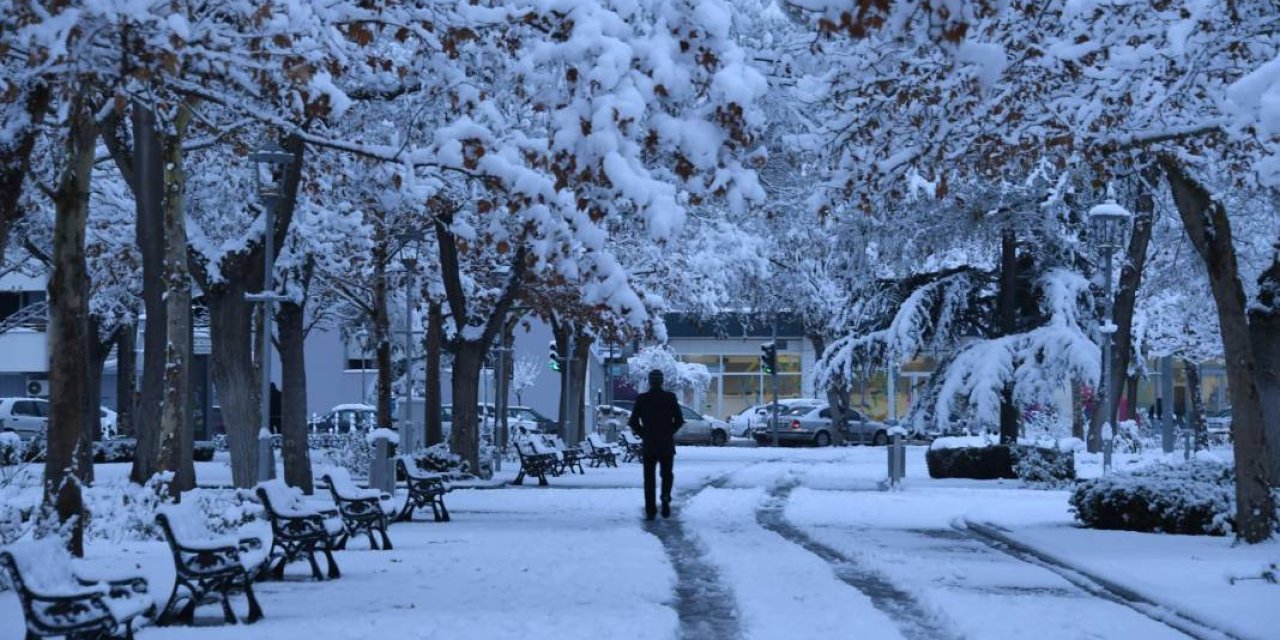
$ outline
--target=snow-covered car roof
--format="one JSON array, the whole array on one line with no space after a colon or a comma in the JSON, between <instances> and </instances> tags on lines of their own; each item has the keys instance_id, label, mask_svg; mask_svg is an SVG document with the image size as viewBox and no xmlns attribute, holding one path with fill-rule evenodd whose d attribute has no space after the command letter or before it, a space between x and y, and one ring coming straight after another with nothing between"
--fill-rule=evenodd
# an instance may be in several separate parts
<instances>
[{"instance_id":1,"label":"snow-covered car roof","mask_svg":"<svg viewBox=\"0 0 1280 640\"><path fill-rule=\"evenodd\" d=\"M330 412L347 411L377 411L376 407L364 404L354 403L350 403L346 404L337 405L331 408Z\"/></svg>"}]
</instances>

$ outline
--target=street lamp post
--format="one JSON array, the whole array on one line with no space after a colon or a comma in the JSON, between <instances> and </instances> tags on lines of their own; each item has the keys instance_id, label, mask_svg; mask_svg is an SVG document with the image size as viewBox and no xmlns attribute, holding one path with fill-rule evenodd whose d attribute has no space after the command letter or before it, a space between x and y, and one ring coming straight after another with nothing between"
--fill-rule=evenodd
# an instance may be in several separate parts
<instances>
[{"instance_id":1,"label":"street lamp post","mask_svg":"<svg viewBox=\"0 0 1280 640\"><path fill-rule=\"evenodd\" d=\"M264 279L262 292L255 294L246 294L246 300L261 303L262 320L260 346L261 398L261 427L258 434L259 444L256 479L260 482L272 479L275 473L274 457L271 444L270 413L271 358L273 302L288 299L273 292L274 239L275 213L284 194L284 183L285 171L293 162L293 156L274 141L268 140L263 146L249 156L254 165L254 172L256 191L264 210Z\"/></svg>"},{"instance_id":2,"label":"street lamp post","mask_svg":"<svg viewBox=\"0 0 1280 640\"><path fill-rule=\"evenodd\" d=\"M413 391L413 350L414 346L412 326L412 304L416 270L419 260L418 247L419 233L409 232L402 235L401 261L406 273L405 334L405 426L400 431L402 452L409 453L415 451L426 438L420 438L413 419L412 395Z\"/></svg>"},{"instance_id":3,"label":"street lamp post","mask_svg":"<svg viewBox=\"0 0 1280 640\"><path fill-rule=\"evenodd\" d=\"M1116 329L1113 316L1113 253L1121 248L1128 234L1128 227L1133 218L1132 213L1109 198L1090 210L1088 217L1091 234L1103 257L1104 283L1104 307L1105 323L1101 330L1102 350L1102 382L1098 406L1104 411L1102 426L1110 428L1111 435L1104 443L1104 473L1110 469L1116 427L1112 423L1116 414L1116 394L1112 393L1114 373L1111 360L1112 337Z\"/></svg>"},{"instance_id":4,"label":"street lamp post","mask_svg":"<svg viewBox=\"0 0 1280 640\"><path fill-rule=\"evenodd\" d=\"M365 375L367 367L367 356L369 344L369 333L366 327L362 326L354 335L357 345L360 349L360 359L361 387L360 404L366 404L367 390Z\"/></svg>"}]
</instances>

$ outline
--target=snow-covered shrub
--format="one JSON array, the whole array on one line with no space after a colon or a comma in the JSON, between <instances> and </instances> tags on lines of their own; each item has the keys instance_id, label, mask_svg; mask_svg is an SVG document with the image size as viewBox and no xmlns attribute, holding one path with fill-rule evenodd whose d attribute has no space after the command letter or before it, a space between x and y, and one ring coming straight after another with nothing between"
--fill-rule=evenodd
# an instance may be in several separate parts
<instances>
[{"instance_id":1,"label":"snow-covered shrub","mask_svg":"<svg viewBox=\"0 0 1280 640\"><path fill-rule=\"evenodd\" d=\"M183 494L183 502L192 501L206 517L209 528L216 533L230 533L244 525L259 519L263 513L262 505L257 502L251 490L237 489L233 491L221 490L205 490L197 489Z\"/></svg>"},{"instance_id":2,"label":"snow-covered shrub","mask_svg":"<svg viewBox=\"0 0 1280 640\"><path fill-rule=\"evenodd\" d=\"M195 441L193 444L193 460L203 462L212 461L214 456L216 447L214 443L210 441Z\"/></svg>"},{"instance_id":3,"label":"snow-covered shrub","mask_svg":"<svg viewBox=\"0 0 1280 640\"><path fill-rule=\"evenodd\" d=\"M1157 464L1126 474L1121 473L1077 484L1069 502L1077 519L1090 528L1198 535L1226 535L1232 532L1235 509L1234 472L1231 466L1211 460L1199 459L1182 464Z\"/></svg>"},{"instance_id":4,"label":"snow-covered shrub","mask_svg":"<svg viewBox=\"0 0 1280 640\"><path fill-rule=\"evenodd\" d=\"M1035 446L1019 447L1015 448L1014 472L1018 478L1029 484L1046 488L1058 488L1072 483L1075 478L1074 453L1056 448L1047 448Z\"/></svg>"},{"instance_id":5,"label":"snow-covered shrub","mask_svg":"<svg viewBox=\"0 0 1280 640\"><path fill-rule=\"evenodd\" d=\"M95 463L113 463L132 462L134 458L136 449L136 439L130 438L117 439L97 441L93 443L94 454L93 458Z\"/></svg>"},{"instance_id":6,"label":"snow-covered shrub","mask_svg":"<svg viewBox=\"0 0 1280 640\"><path fill-rule=\"evenodd\" d=\"M1064 449L1052 441L1037 442L1025 440L1014 446L1003 445L992 435L969 437L940 438L935 440L926 453L926 461L930 476L935 478L1002 479L1023 479L1029 482L1064 482L1075 478L1074 451L1069 448Z\"/></svg>"},{"instance_id":7,"label":"snow-covered shrub","mask_svg":"<svg viewBox=\"0 0 1280 640\"><path fill-rule=\"evenodd\" d=\"M367 476L373 455L373 448L366 440L364 432L357 431L347 434L334 434L330 442L332 446L323 450L323 454L331 463L344 469L353 476L361 477Z\"/></svg>"},{"instance_id":8,"label":"snow-covered shrub","mask_svg":"<svg viewBox=\"0 0 1280 640\"><path fill-rule=\"evenodd\" d=\"M90 514L86 520L85 539L96 539L114 542L129 540L155 540L161 537L155 521L157 507L170 501L164 485L172 480L172 472L154 475L145 485L139 486L122 477L117 479L98 482L84 489L83 495L86 511Z\"/></svg>"},{"instance_id":9,"label":"snow-covered shrub","mask_svg":"<svg viewBox=\"0 0 1280 640\"><path fill-rule=\"evenodd\" d=\"M0 432L0 467L10 467L19 465L22 461L23 455L26 449L22 440L15 432L9 431Z\"/></svg>"},{"instance_id":10,"label":"snow-covered shrub","mask_svg":"<svg viewBox=\"0 0 1280 640\"><path fill-rule=\"evenodd\" d=\"M430 472L444 474L448 477L455 479L460 479L471 476L469 463L459 455L451 452L446 444L443 443L419 450L410 456L419 469ZM492 456L492 448L488 447L489 451L481 451L482 466L492 459L484 456Z\"/></svg>"}]
</instances>

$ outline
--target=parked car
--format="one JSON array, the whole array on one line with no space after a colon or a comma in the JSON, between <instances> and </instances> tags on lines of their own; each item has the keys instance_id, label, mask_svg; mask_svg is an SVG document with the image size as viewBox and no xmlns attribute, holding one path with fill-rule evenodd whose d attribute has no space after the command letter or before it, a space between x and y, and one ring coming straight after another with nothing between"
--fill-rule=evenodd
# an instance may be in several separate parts
<instances>
[{"instance_id":1,"label":"parked car","mask_svg":"<svg viewBox=\"0 0 1280 640\"><path fill-rule=\"evenodd\" d=\"M709 444L713 446L722 446L728 443L730 435L730 427L727 422L703 415L687 406L680 405L685 424L675 435L676 444Z\"/></svg>"},{"instance_id":2,"label":"parked car","mask_svg":"<svg viewBox=\"0 0 1280 640\"><path fill-rule=\"evenodd\" d=\"M830 406L824 402L811 401L790 405L785 412L780 412L777 437L779 444L809 444L821 447L847 442L883 445L888 443L888 426L881 422L870 420L855 409L846 409L847 416L846 427L842 433L834 429ZM759 446L773 444L773 432L767 423L753 429L753 436Z\"/></svg>"},{"instance_id":3,"label":"parked car","mask_svg":"<svg viewBox=\"0 0 1280 640\"><path fill-rule=\"evenodd\" d=\"M0 431L12 431L18 434L23 440L30 440L42 435L46 430L48 425L49 403L46 399L26 397L12 397L10 398L0 398Z\"/></svg>"},{"instance_id":4,"label":"parked car","mask_svg":"<svg viewBox=\"0 0 1280 640\"><path fill-rule=\"evenodd\" d=\"M1229 408L1213 413L1206 417L1206 430L1210 439L1219 442L1226 442L1231 440L1232 418L1232 409Z\"/></svg>"},{"instance_id":5,"label":"parked car","mask_svg":"<svg viewBox=\"0 0 1280 640\"><path fill-rule=\"evenodd\" d=\"M773 410L774 403L770 403L751 406L729 419L732 435L740 437L750 437L754 428L766 426ZM788 398L779 400L777 404L779 415L785 412L788 407L798 404L821 403L822 400L801 398Z\"/></svg>"},{"instance_id":6,"label":"parked car","mask_svg":"<svg viewBox=\"0 0 1280 640\"><path fill-rule=\"evenodd\" d=\"M523 406L507 406L507 424L512 433L527 432L534 432L548 434L557 432L557 423L531 408ZM482 435L491 434L495 410L492 404L487 403L479 405ZM451 431L453 413L451 404L442 405L442 433L447 436Z\"/></svg>"},{"instance_id":7,"label":"parked car","mask_svg":"<svg viewBox=\"0 0 1280 640\"><path fill-rule=\"evenodd\" d=\"M376 423L377 411L375 407L362 404L342 404L334 407L311 425L312 433L349 433L354 430L367 430L373 428Z\"/></svg>"}]
</instances>

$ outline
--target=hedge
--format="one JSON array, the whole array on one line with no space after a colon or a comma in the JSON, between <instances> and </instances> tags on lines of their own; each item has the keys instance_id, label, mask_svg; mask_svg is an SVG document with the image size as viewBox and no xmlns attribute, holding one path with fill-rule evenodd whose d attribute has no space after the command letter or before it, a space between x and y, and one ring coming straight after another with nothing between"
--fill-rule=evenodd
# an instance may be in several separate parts
<instances>
[{"instance_id":1,"label":"hedge","mask_svg":"<svg viewBox=\"0 0 1280 640\"><path fill-rule=\"evenodd\" d=\"M1057 482L1073 480L1075 476L1074 451L1030 445L1016 445L988 444L983 446L931 447L926 453L926 461L930 477L935 478L1000 479L1023 479L1029 482Z\"/></svg>"},{"instance_id":2,"label":"hedge","mask_svg":"<svg viewBox=\"0 0 1280 640\"><path fill-rule=\"evenodd\" d=\"M1079 483L1070 497L1070 504L1077 519L1089 528L1195 535L1227 535L1233 531L1235 507L1234 472L1231 466L1216 461L1195 460L1182 464L1159 464L1131 473L1120 473Z\"/></svg>"}]
</instances>

